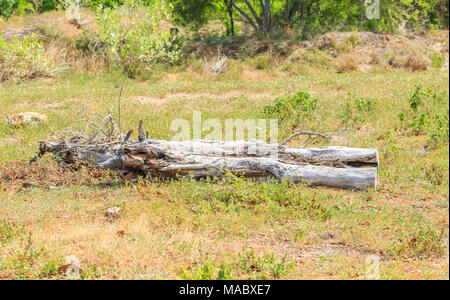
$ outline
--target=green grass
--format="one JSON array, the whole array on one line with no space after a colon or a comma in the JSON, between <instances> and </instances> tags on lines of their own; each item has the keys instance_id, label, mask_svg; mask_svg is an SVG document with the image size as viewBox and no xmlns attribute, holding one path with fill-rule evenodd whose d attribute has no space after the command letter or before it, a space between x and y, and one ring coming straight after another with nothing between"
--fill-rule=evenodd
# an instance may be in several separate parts
<instances>
[{"instance_id":1,"label":"green grass","mask_svg":"<svg viewBox=\"0 0 450 300\"><path fill-rule=\"evenodd\" d=\"M19 84L0 84L0 163L6 163L0 170L0 209L1 219L0 278L52 278L63 275L57 272L64 256L75 255L80 258L84 278L260 278L351 279L364 278L369 254L381 256L380 279L448 279L448 153L448 128L442 122L448 115L448 72L436 69L420 72L406 71L338 74L324 70L297 75L286 75L276 68L267 69L268 60L253 61L260 77L248 78L241 72L249 66L235 61L227 73L215 77L182 68L154 71L158 75L131 80L113 71L87 74L64 73L53 79L39 79ZM193 181L189 179L170 182L128 184L110 175L95 179L87 170L72 171L59 169L49 156L36 166L28 166L24 163L38 152L38 141L50 138L53 133L73 124L78 112L106 114L110 108L117 117L118 84L125 86L122 101L122 126L136 131L139 119L143 120L151 138L168 139L175 133L170 130L170 121L180 118L191 120L193 110L202 111L202 118L229 119L266 118L265 107L274 106L277 98L303 91L318 101L314 109L286 116L280 123L280 136L287 135L293 130L310 130L333 133L335 137L330 141L321 141L316 146L335 145L378 148L380 155L380 184L377 191L356 192L271 182L259 183L232 176L222 181ZM27 111L34 111L48 115L48 122L40 126L13 127L3 122L4 116ZM111 223L103 217L105 208L119 206L125 211L119 220ZM411 105L418 97L421 102L416 112ZM422 86L421 94L414 99L417 84ZM33 246L26 247L29 232Z\"/></svg>"}]
</instances>

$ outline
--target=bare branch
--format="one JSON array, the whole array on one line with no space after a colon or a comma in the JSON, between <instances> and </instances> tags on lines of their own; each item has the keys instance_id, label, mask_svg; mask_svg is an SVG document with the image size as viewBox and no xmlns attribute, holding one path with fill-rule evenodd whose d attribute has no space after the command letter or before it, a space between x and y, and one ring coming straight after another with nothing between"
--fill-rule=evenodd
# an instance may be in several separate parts
<instances>
[{"instance_id":1,"label":"bare branch","mask_svg":"<svg viewBox=\"0 0 450 300\"><path fill-rule=\"evenodd\" d=\"M257 31L259 31L261 30L261 26L259 29L258 27L249 15L244 12L236 3L235 0L231 0L232 2L232 4L241 15L248 20L249 24Z\"/></svg>"}]
</instances>

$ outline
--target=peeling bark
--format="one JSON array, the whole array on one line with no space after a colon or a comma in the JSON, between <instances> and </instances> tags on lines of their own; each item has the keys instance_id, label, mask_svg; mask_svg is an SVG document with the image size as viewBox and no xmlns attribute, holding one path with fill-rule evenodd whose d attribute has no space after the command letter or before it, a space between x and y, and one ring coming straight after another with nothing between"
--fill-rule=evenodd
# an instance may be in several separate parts
<instances>
[{"instance_id":1,"label":"peeling bark","mask_svg":"<svg viewBox=\"0 0 450 300\"><path fill-rule=\"evenodd\" d=\"M114 142L95 145L84 145L78 141L55 143L44 141L40 143L40 155L48 152L60 155L66 163L89 163L101 168L167 178L172 178L178 175L192 175L196 177L221 176L226 171L242 174L253 177L273 177L279 180L286 180L296 183L304 182L312 185L356 189L376 188L377 180L378 153L376 149L365 149L341 147L332 147L303 149L286 147L278 144L269 144L255 140L241 141L213 141L197 140L180 142L148 139L143 140L140 133L140 142Z\"/></svg>"}]
</instances>

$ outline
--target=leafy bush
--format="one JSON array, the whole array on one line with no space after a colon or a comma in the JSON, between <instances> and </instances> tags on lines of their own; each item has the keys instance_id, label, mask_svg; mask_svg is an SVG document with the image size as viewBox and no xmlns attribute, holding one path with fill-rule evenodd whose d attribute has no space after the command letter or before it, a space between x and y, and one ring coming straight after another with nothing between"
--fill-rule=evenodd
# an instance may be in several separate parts
<instances>
[{"instance_id":1,"label":"leafy bush","mask_svg":"<svg viewBox=\"0 0 450 300\"><path fill-rule=\"evenodd\" d=\"M28 11L33 11L33 5L29 2L25 0L0 0L0 17L8 18L12 16L12 14L16 13L17 14L22 14Z\"/></svg>"},{"instance_id":2,"label":"leafy bush","mask_svg":"<svg viewBox=\"0 0 450 300\"><path fill-rule=\"evenodd\" d=\"M267 105L264 109L265 114L270 117L277 117L281 122L292 116L294 117L296 122L300 122L303 116L311 117L312 113L317 108L318 98L312 98L310 94L305 91L301 91L292 96L286 96L276 99L275 104L271 105Z\"/></svg>"},{"instance_id":3,"label":"leafy bush","mask_svg":"<svg viewBox=\"0 0 450 300\"><path fill-rule=\"evenodd\" d=\"M7 81L17 82L26 79L50 75L54 70L53 64L47 56L41 42L37 39L36 35L8 40L4 38L0 35L0 82Z\"/></svg>"},{"instance_id":4,"label":"leafy bush","mask_svg":"<svg viewBox=\"0 0 450 300\"><path fill-rule=\"evenodd\" d=\"M107 54L114 65L122 67L127 74L133 77L139 64L147 64L159 62L175 63L181 58L181 49L167 24L171 17L171 7L163 0L153 1L151 6L144 7L142 1L128 1L120 7L106 8L99 6L97 13L97 17L99 28L98 35L105 44Z\"/></svg>"}]
</instances>

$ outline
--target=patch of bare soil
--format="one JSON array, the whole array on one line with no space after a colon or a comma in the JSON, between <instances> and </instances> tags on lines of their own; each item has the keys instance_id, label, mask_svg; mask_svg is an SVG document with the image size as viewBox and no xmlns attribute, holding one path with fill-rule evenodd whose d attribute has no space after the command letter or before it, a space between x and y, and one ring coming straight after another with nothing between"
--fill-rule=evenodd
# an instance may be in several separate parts
<instances>
[{"instance_id":1,"label":"patch of bare soil","mask_svg":"<svg viewBox=\"0 0 450 300\"><path fill-rule=\"evenodd\" d=\"M271 76L266 72L259 70L244 70L242 73L242 77L247 80L252 81L261 81L271 79Z\"/></svg>"},{"instance_id":2,"label":"patch of bare soil","mask_svg":"<svg viewBox=\"0 0 450 300\"><path fill-rule=\"evenodd\" d=\"M270 93L249 93L238 91L233 91L222 94L204 93L178 93L170 94L160 98L151 96L137 96L133 98L141 103L146 104L162 105L174 100L180 99L185 100L193 100L201 98L212 98L218 100L227 100L233 98L245 97L249 99L257 99L273 97L275 96Z\"/></svg>"},{"instance_id":3,"label":"patch of bare soil","mask_svg":"<svg viewBox=\"0 0 450 300\"><path fill-rule=\"evenodd\" d=\"M19 144L23 141L21 139L15 138L3 138L1 139L0 140L0 147L2 146L15 145Z\"/></svg>"},{"instance_id":4,"label":"patch of bare soil","mask_svg":"<svg viewBox=\"0 0 450 300\"><path fill-rule=\"evenodd\" d=\"M255 250L259 252L269 253L273 253L278 257L282 257L287 254L291 259L298 260L307 260L317 258L321 256L333 256L338 254L342 254L352 256L361 256L376 255L381 257L384 255L378 251L377 251L353 247L339 243L329 242L314 246L302 247L296 247L286 240L272 238L265 236L255 236L243 242L246 248ZM242 248L237 248L235 249L226 249L229 251L238 252L242 250ZM232 247L230 244L228 248Z\"/></svg>"}]
</instances>

